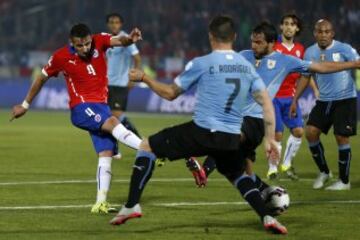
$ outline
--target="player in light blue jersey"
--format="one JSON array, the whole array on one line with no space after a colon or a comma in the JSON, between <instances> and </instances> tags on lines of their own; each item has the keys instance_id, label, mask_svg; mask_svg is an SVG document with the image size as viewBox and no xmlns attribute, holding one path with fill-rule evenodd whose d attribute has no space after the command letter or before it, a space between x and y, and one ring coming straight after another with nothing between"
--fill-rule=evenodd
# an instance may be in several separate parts
<instances>
[{"instance_id":1,"label":"player in light blue jersey","mask_svg":"<svg viewBox=\"0 0 360 240\"><path fill-rule=\"evenodd\" d=\"M309 143L309 147L314 160L317 165L320 172L313 185L313 189L320 189L332 176L325 159L324 148L320 140L321 133L327 134L332 125L333 126L335 138L338 145L338 156L339 180L325 189L328 190L350 190L350 185L349 176L350 172L351 150L349 136L356 135L357 121L357 95L354 81L351 70L328 74L313 74L319 89L320 94L319 98L310 114L306 129L306 137ZM321 19L315 24L314 35L317 42L308 48L305 53L305 59L316 62L330 61L333 62L347 62L360 59L358 53L350 45L334 40L334 31L331 22L327 20ZM296 110L296 102L306 87L310 76L302 78L298 85L296 94L291 108L293 112Z\"/></svg>"},{"instance_id":2,"label":"player in light blue jersey","mask_svg":"<svg viewBox=\"0 0 360 240\"><path fill-rule=\"evenodd\" d=\"M263 82L256 72L253 66L240 55L232 50L232 45L236 37L235 28L232 18L225 16L218 16L213 19L209 26L209 39L213 52L207 55L193 59L186 66L184 72L178 76L173 84L164 84L152 79L140 70L131 70L130 75L131 80L140 79L161 97L172 100L193 86L197 85L197 98L193 120L187 123L165 129L143 140L140 149L137 154L131 179L129 196L125 205L110 223L116 225L122 224L129 219L142 216L139 203L142 192L153 171L154 162L157 157L165 157L171 160L181 159L192 156L198 156L211 155L215 160L218 170L235 186L254 209L260 217L265 228L275 233L285 234L287 230L275 218L271 217L259 192L252 177L244 173L246 162L244 156L244 151L240 143L241 116L249 94L252 94L263 107L264 111L265 135L265 149L275 158L278 154L274 138L275 124L272 102L267 93Z\"/></svg>"},{"instance_id":3,"label":"player in light blue jersey","mask_svg":"<svg viewBox=\"0 0 360 240\"><path fill-rule=\"evenodd\" d=\"M126 116L124 112L126 112L129 89L130 87L128 74L131 67L137 68L141 68L141 56L135 44L132 44L126 47L116 47L110 48L106 51L107 63L107 74L109 83L108 103L112 112L113 116L117 117L122 124L137 135L140 136L137 129L135 127ZM117 13L112 13L106 16L107 27L110 33L114 36L127 36L126 32L122 31L122 27L124 23L123 17ZM118 153L114 158L120 158L122 154Z\"/></svg>"},{"instance_id":4,"label":"player in light blue jersey","mask_svg":"<svg viewBox=\"0 0 360 240\"><path fill-rule=\"evenodd\" d=\"M270 98L274 98L279 88L289 73L296 72L305 73L309 71L314 72L331 72L358 67L360 62L335 63L333 62L324 62L320 63L302 60L292 56L282 54L273 50L273 46L277 38L276 28L272 25L266 22L258 25L252 30L251 39L252 50L241 51L240 54L254 66L257 72L263 80L267 88ZM248 174L252 174L252 163L255 161L256 155L255 149L261 144L264 134L263 125L263 112L261 106L256 103L252 98L248 98L247 104L244 109L244 120L241 128L243 144L247 149L248 168L247 170ZM205 161L203 165L207 176L215 169L216 165L214 160L209 156ZM258 185L261 191L264 191L267 187L266 183L262 182L257 178Z\"/></svg>"}]
</instances>

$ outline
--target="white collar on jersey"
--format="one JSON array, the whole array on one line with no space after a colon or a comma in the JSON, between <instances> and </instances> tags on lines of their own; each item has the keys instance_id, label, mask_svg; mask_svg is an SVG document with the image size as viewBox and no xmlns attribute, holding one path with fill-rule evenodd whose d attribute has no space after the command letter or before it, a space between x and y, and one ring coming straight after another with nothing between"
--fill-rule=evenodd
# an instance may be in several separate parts
<instances>
[{"instance_id":1,"label":"white collar on jersey","mask_svg":"<svg viewBox=\"0 0 360 240\"><path fill-rule=\"evenodd\" d=\"M332 40L332 42L328 47L327 46L325 50L331 49L334 45L335 44L335 40ZM322 50L324 50L320 48L318 44L317 43L318 48Z\"/></svg>"},{"instance_id":2,"label":"white collar on jersey","mask_svg":"<svg viewBox=\"0 0 360 240\"><path fill-rule=\"evenodd\" d=\"M232 50L213 50L213 52L227 53L233 53L236 51Z\"/></svg>"},{"instance_id":3,"label":"white collar on jersey","mask_svg":"<svg viewBox=\"0 0 360 240\"><path fill-rule=\"evenodd\" d=\"M291 51L295 45L293 42L292 45L290 46L287 45L282 42L281 41L281 45L282 45L289 51Z\"/></svg>"}]
</instances>

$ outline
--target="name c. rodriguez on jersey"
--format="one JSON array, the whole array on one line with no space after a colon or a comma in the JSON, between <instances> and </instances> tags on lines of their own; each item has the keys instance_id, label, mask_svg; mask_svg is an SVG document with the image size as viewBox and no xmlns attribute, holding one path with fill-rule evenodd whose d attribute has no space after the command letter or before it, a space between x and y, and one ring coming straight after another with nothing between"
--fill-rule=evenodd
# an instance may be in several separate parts
<instances>
[{"instance_id":1,"label":"name c. rodriguez on jersey","mask_svg":"<svg viewBox=\"0 0 360 240\"><path fill-rule=\"evenodd\" d=\"M243 65L239 64L234 64L232 65L219 65L218 67L218 71L217 73L233 73L233 72L242 73L251 74L251 68L248 66ZM212 74L216 73L214 65L209 68L209 73Z\"/></svg>"}]
</instances>

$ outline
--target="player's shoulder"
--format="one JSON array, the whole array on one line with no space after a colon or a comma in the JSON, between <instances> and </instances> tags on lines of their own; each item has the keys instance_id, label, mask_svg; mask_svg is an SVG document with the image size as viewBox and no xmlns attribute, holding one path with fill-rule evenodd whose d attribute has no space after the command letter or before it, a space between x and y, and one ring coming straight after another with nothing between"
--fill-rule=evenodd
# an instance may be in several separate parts
<instances>
[{"instance_id":1,"label":"player's shoulder","mask_svg":"<svg viewBox=\"0 0 360 240\"><path fill-rule=\"evenodd\" d=\"M98 33L92 34L93 41L94 39L95 41L99 39L103 39L108 38L112 36L111 34L104 32L100 32L102 33Z\"/></svg>"},{"instance_id":2,"label":"player's shoulder","mask_svg":"<svg viewBox=\"0 0 360 240\"><path fill-rule=\"evenodd\" d=\"M354 49L350 44L343 42L339 42L341 41L334 40L334 47L346 50L352 50Z\"/></svg>"},{"instance_id":3,"label":"player's shoulder","mask_svg":"<svg viewBox=\"0 0 360 240\"><path fill-rule=\"evenodd\" d=\"M302 43L298 42L294 42L294 47L297 51L298 50L304 51L305 49L304 45Z\"/></svg>"},{"instance_id":4,"label":"player's shoulder","mask_svg":"<svg viewBox=\"0 0 360 240\"><path fill-rule=\"evenodd\" d=\"M52 58L57 60L59 61L69 59L67 58L71 57L71 50L72 52L71 46L67 45L64 46L54 51L53 55L52 53ZM75 54L75 50L73 50L74 52Z\"/></svg>"},{"instance_id":5,"label":"player's shoulder","mask_svg":"<svg viewBox=\"0 0 360 240\"><path fill-rule=\"evenodd\" d=\"M254 54L253 50L248 49L246 50L242 50L239 52L238 53L238 54L248 60L254 58Z\"/></svg>"},{"instance_id":6,"label":"player's shoulder","mask_svg":"<svg viewBox=\"0 0 360 240\"><path fill-rule=\"evenodd\" d=\"M318 43L313 43L315 44L308 46L310 47L307 47L305 51L305 55L308 54L309 54L313 53L319 49L318 45L316 44Z\"/></svg>"}]
</instances>

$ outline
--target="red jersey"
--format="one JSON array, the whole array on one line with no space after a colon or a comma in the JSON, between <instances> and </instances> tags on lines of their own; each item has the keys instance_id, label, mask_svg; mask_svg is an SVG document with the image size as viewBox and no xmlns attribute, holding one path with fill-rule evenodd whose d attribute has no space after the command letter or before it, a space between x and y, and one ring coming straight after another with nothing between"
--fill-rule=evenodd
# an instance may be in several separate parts
<instances>
[{"instance_id":1,"label":"red jersey","mask_svg":"<svg viewBox=\"0 0 360 240\"><path fill-rule=\"evenodd\" d=\"M96 34L92 36L93 54L90 60L85 60L79 57L71 46L67 45L59 49L53 54L48 63L42 70L43 74L49 77L57 76L61 72L63 72L65 78L70 99L69 103L70 109L80 103L107 103L108 90L107 67L105 55L105 51L110 47L110 40L111 36L107 34Z\"/></svg>"},{"instance_id":2,"label":"red jersey","mask_svg":"<svg viewBox=\"0 0 360 240\"><path fill-rule=\"evenodd\" d=\"M283 82L278 91L275 97L283 98L288 97L293 97L295 93L296 86L296 82L300 75L299 73L290 73ZM305 50L303 45L299 43L294 43L294 45L290 48L289 48L280 42L276 42L274 46L274 50L287 55L290 55L303 59L304 54L304 50Z\"/></svg>"}]
</instances>

